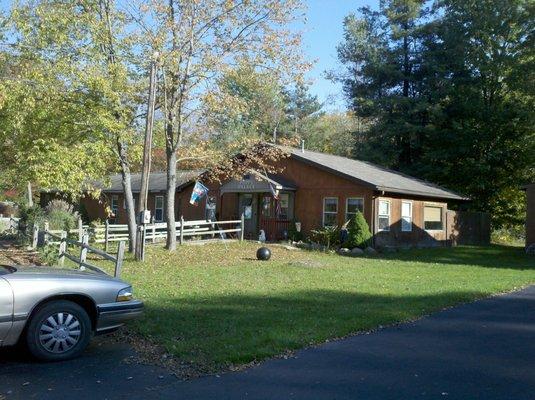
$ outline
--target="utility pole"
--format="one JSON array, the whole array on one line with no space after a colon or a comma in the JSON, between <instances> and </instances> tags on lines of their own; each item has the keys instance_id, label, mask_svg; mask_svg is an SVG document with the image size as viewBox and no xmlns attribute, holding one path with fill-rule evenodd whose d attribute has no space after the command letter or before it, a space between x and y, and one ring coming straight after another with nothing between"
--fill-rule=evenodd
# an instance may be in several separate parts
<instances>
[{"instance_id":1,"label":"utility pole","mask_svg":"<svg viewBox=\"0 0 535 400\"><path fill-rule=\"evenodd\" d=\"M152 58L150 67L149 88L145 133L143 157L143 162L141 178L141 185L137 211L138 217L138 225L135 256L136 260L144 260L145 234L144 224L145 222L145 213L147 210L147 205L149 181L151 165L152 136L153 128L157 79L156 75L158 54L156 51Z\"/></svg>"}]
</instances>

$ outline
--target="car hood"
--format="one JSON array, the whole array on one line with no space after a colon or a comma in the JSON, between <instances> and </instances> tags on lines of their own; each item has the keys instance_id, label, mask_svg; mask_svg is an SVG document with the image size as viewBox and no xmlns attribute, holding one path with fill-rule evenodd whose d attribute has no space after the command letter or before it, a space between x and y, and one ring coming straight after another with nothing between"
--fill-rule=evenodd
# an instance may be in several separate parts
<instances>
[{"instance_id":1,"label":"car hood","mask_svg":"<svg viewBox=\"0 0 535 400\"><path fill-rule=\"evenodd\" d=\"M37 266L34 265L30 266L13 266L17 269L15 272L3 275L1 276L7 280L30 277L41 278L62 278L67 279L71 278L78 279L104 280L121 281L118 279L107 275L86 270L87 271L82 271L74 269L70 269L46 266Z\"/></svg>"}]
</instances>

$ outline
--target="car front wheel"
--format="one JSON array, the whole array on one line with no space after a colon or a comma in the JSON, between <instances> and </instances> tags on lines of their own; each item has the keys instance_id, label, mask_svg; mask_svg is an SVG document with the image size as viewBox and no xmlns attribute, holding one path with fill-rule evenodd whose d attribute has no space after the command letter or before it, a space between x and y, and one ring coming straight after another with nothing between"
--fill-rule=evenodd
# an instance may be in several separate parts
<instances>
[{"instance_id":1,"label":"car front wheel","mask_svg":"<svg viewBox=\"0 0 535 400\"><path fill-rule=\"evenodd\" d=\"M38 310L31 319L26 334L26 340L29 351L35 357L44 361L60 361L70 359L78 356L87 346L89 342L91 334L91 323L88 314L82 307L75 303L70 301L59 300L47 303Z\"/></svg>"}]
</instances>

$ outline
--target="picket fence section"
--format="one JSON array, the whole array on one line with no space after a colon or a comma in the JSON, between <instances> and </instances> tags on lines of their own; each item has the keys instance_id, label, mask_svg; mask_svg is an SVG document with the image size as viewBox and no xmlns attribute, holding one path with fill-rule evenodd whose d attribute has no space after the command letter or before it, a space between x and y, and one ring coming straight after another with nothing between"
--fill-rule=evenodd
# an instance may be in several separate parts
<instances>
[{"instance_id":1,"label":"picket fence section","mask_svg":"<svg viewBox=\"0 0 535 400\"><path fill-rule=\"evenodd\" d=\"M244 217L239 220L217 221L196 220L186 221L182 218L175 223L175 234L181 244L185 241L186 237L193 238L198 237L199 240L208 239L219 238L223 239L232 234L238 239L242 241L244 237ZM106 224L93 226L90 229L94 243L104 243L106 250L109 243L119 241L129 241L128 225L124 224ZM145 241L154 243L158 241L166 240L167 236L167 223L154 223L142 225L145 230Z\"/></svg>"}]
</instances>

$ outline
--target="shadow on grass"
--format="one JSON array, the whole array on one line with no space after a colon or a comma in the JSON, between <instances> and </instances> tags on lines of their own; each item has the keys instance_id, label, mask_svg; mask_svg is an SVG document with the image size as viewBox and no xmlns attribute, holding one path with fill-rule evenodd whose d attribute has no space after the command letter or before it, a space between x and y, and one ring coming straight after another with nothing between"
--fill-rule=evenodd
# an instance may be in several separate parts
<instances>
[{"instance_id":1,"label":"shadow on grass","mask_svg":"<svg viewBox=\"0 0 535 400\"><path fill-rule=\"evenodd\" d=\"M165 345L168 350L186 361L198 365L207 372L230 364L241 364L260 360L330 339L376 328L380 326L410 320L440 309L486 296L486 293L465 291L440 293L435 295L376 295L323 290L308 290L264 295L231 295L182 299L168 298L159 300L157 304L148 302L144 318L134 325L137 330Z\"/></svg>"},{"instance_id":2,"label":"shadow on grass","mask_svg":"<svg viewBox=\"0 0 535 400\"><path fill-rule=\"evenodd\" d=\"M490 268L525 270L530 270L535 269L535 257L526 255L523 248L500 245L491 245L487 246L468 246L442 247L423 249L412 249L400 250L390 253L381 253L374 257L375 258L413 262L446 264L465 265L471 265Z\"/></svg>"}]
</instances>

